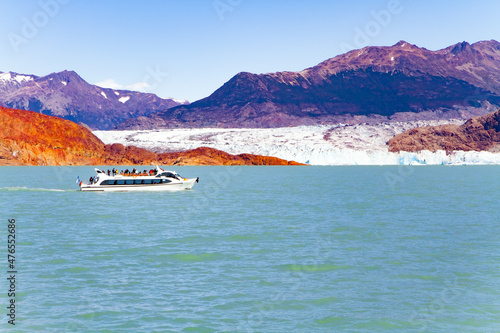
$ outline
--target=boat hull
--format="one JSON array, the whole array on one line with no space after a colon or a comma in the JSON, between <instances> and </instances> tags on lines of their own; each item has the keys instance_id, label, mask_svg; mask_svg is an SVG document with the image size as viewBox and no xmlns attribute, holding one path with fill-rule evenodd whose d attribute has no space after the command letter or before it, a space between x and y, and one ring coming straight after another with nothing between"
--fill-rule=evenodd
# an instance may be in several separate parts
<instances>
[{"instance_id":1,"label":"boat hull","mask_svg":"<svg viewBox=\"0 0 500 333\"><path fill-rule=\"evenodd\" d=\"M159 184L151 184L123 185L96 185L80 184L80 191L91 192L119 192L142 191L172 191L189 190L193 187L197 180L197 178L193 178L180 182L175 182Z\"/></svg>"}]
</instances>

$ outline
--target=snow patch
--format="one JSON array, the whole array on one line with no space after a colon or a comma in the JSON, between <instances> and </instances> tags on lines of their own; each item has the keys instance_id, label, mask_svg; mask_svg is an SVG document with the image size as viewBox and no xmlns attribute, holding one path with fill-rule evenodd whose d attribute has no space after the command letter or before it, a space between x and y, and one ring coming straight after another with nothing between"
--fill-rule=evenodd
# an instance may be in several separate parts
<instances>
[{"instance_id":1,"label":"snow patch","mask_svg":"<svg viewBox=\"0 0 500 333\"><path fill-rule=\"evenodd\" d=\"M119 102L124 103L126 103L130 98L130 96L127 96L119 98Z\"/></svg>"},{"instance_id":2,"label":"snow patch","mask_svg":"<svg viewBox=\"0 0 500 333\"><path fill-rule=\"evenodd\" d=\"M19 83L23 83L25 82L32 81L33 79L33 78L29 76L21 75L17 74L19 75L15 75L14 80L15 80Z\"/></svg>"},{"instance_id":3,"label":"snow patch","mask_svg":"<svg viewBox=\"0 0 500 333\"><path fill-rule=\"evenodd\" d=\"M168 98L175 102L181 104L188 104L190 103L186 100L172 98Z\"/></svg>"},{"instance_id":4,"label":"snow patch","mask_svg":"<svg viewBox=\"0 0 500 333\"><path fill-rule=\"evenodd\" d=\"M61 81L62 84L66 86L67 84L67 82L65 81Z\"/></svg>"},{"instance_id":5,"label":"snow patch","mask_svg":"<svg viewBox=\"0 0 500 333\"><path fill-rule=\"evenodd\" d=\"M34 79L30 76L22 75L9 72L5 72L0 74L0 81L6 82L10 82L15 81L20 84L25 83L29 81L31 81Z\"/></svg>"},{"instance_id":6,"label":"snow patch","mask_svg":"<svg viewBox=\"0 0 500 333\"><path fill-rule=\"evenodd\" d=\"M119 96L120 95L119 92L115 91L114 90L115 95Z\"/></svg>"},{"instance_id":7,"label":"snow patch","mask_svg":"<svg viewBox=\"0 0 500 333\"><path fill-rule=\"evenodd\" d=\"M391 61L394 61L395 58L393 57L391 57Z\"/></svg>"},{"instance_id":8,"label":"snow patch","mask_svg":"<svg viewBox=\"0 0 500 333\"><path fill-rule=\"evenodd\" d=\"M104 91L101 91L101 95L105 98L107 99L107 96Z\"/></svg>"},{"instance_id":9,"label":"snow patch","mask_svg":"<svg viewBox=\"0 0 500 333\"><path fill-rule=\"evenodd\" d=\"M0 76L0 81L5 81L3 82L10 81L12 80L12 74L9 72L4 72L6 73L1 73Z\"/></svg>"}]
</instances>

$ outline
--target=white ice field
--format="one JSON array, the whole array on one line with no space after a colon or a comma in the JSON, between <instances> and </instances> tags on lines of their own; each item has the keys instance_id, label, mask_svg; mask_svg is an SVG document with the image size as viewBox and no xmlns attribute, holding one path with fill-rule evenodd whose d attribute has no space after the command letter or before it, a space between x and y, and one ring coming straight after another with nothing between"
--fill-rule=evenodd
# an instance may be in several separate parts
<instances>
[{"instance_id":1,"label":"white ice field","mask_svg":"<svg viewBox=\"0 0 500 333\"><path fill-rule=\"evenodd\" d=\"M221 150L233 154L249 153L276 157L314 165L425 165L500 164L500 153L458 151L447 155L445 151L412 153L407 152L393 153L389 152L386 143L393 136L411 128L447 124L463 124L462 120L451 120L447 121L430 121L394 122L375 125L327 125L256 129L197 128L193 129L173 129L130 131L93 131L105 144L118 143L145 148L159 153L188 150L204 146Z\"/></svg>"}]
</instances>

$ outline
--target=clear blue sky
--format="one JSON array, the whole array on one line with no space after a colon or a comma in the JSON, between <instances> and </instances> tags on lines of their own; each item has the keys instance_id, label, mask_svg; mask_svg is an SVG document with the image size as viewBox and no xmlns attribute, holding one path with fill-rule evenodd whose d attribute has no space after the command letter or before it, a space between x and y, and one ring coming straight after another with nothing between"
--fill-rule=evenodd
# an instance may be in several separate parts
<instances>
[{"instance_id":1,"label":"clear blue sky","mask_svg":"<svg viewBox=\"0 0 500 333\"><path fill-rule=\"evenodd\" d=\"M91 84L97 83L152 92L162 97L171 97L193 101L207 96L240 71L263 73L287 70L296 71L313 66L350 48L358 48L368 45L391 45L403 40L434 51L462 41L500 40L500 0L455 1L423 0L369 0L349 1L327 0L306 1L290 0L147 0L140 1L122 0L0 0L0 71L11 71L41 76L66 69L75 71Z\"/></svg>"}]
</instances>

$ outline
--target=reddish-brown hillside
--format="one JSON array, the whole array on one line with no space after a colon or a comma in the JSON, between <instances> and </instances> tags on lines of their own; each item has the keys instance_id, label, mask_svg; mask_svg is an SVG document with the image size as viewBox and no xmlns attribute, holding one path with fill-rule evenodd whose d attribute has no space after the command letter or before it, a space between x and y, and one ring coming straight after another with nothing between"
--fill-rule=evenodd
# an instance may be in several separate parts
<instances>
[{"instance_id":1,"label":"reddish-brown hillside","mask_svg":"<svg viewBox=\"0 0 500 333\"><path fill-rule=\"evenodd\" d=\"M33 112L0 107L0 122L2 129L0 133L0 145L1 149L0 164L6 164L6 160L11 162L9 164L32 165L59 165L98 164L101 160L104 144L87 129L70 121Z\"/></svg>"},{"instance_id":2,"label":"reddish-brown hillside","mask_svg":"<svg viewBox=\"0 0 500 333\"><path fill-rule=\"evenodd\" d=\"M2 127L0 134L0 165L133 165L157 163L167 165L293 165L297 163L276 158L249 154L233 155L214 149L204 147L184 152L157 154L147 150L133 146L124 146L120 144L105 145L89 130L70 121L29 111L11 109L0 107L0 123Z\"/></svg>"},{"instance_id":3,"label":"reddish-brown hillside","mask_svg":"<svg viewBox=\"0 0 500 333\"><path fill-rule=\"evenodd\" d=\"M173 153L167 153L159 154L158 159L161 164L172 165L253 165L304 165L296 162L284 160L274 157L249 154L232 155L222 151L206 147L201 147L199 148L183 152Z\"/></svg>"},{"instance_id":4,"label":"reddish-brown hillside","mask_svg":"<svg viewBox=\"0 0 500 333\"><path fill-rule=\"evenodd\" d=\"M434 126L412 129L398 135L388 141L389 151L393 152L404 151L408 151L413 152L425 150L434 151L438 150L455 151L500 151L500 109L499 111L483 116L472 118L462 125L450 125Z\"/></svg>"}]
</instances>

